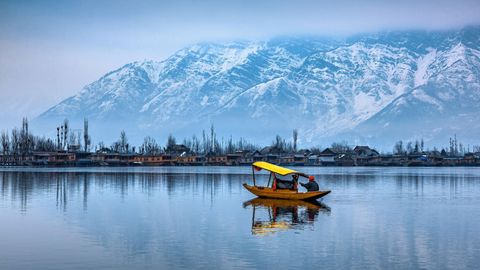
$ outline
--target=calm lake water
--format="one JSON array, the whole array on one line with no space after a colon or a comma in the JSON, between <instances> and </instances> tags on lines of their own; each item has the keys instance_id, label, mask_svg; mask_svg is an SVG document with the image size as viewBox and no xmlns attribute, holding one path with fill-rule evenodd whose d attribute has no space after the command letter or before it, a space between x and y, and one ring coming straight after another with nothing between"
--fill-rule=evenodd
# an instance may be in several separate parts
<instances>
[{"instance_id":1,"label":"calm lake water","mask_svg":"<svg viewBox=\"0 0 480 270\"><path fill-rule=\"evenodd\" d=\"M298 203L270 200L253 200L254 196L243 189L242 182L250 182L251 169L247 167L138 167L134 168L6 168L0 169L0 269L226 269L241 268L290 269L294 268L325 269L480 269L480 168L298 168L309 174L315 175L322 189L333 190L318 204Z\"/></svg>"}]
</instances>

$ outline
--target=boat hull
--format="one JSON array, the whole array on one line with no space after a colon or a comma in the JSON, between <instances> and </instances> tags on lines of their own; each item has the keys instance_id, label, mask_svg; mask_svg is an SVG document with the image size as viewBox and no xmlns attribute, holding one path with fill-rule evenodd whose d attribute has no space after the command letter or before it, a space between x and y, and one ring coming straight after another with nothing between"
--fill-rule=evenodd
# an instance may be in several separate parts
<instances>
[{"instance_id":1,"label":"boat hull","mask_svg":"<svg viewBox=\"0 0 480 270\"><path fill-rule=\"evenodd\" d=\"M270 188L266 187L251 186L245 183L242 185L249 191L253 194L259 197L268 198L284 199L293 200L314 200L322 197L330 193L330 190L324 191L299 192L291 190L274 190Z\"/></svg>"}]
</instances>

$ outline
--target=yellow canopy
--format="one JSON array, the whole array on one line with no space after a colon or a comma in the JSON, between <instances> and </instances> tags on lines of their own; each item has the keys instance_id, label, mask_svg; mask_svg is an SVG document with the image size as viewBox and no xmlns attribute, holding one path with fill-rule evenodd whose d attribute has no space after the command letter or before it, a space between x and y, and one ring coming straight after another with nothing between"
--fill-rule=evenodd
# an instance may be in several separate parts
<instances>
[{"instance_id":1,"label":"yellow canopy","mask_svg":"<svg viewBox=\"0 0 480 270\"><path fill-rule=\"evenodd\" d=\"M254 162L252 165L259 168L282 175L294 174L298 174L302 175L304 174L290 169L281 167L267 162L261 161L257 161L259 162Z\"/></svg>"}]
</instances>

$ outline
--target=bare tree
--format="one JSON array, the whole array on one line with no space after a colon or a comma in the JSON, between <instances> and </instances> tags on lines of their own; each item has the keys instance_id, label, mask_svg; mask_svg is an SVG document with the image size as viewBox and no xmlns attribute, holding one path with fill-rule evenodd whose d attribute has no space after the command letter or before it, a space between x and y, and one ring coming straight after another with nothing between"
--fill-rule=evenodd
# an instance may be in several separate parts
<instances>
[{"instance_id":1,"label":"bare tree","mask_svg":"<svg viewBox=\"0 0 480 270\"><path fill-rule=\"evenodd\" d=\"M28 128L28 119L24 117L22 120L22 126L19 137L19 148L20 152L23 156L27 154L30 151L31 139Z\"/></svg>"},{"instance_id":2,"label":"bare tree","mask_svg":"<svg viewBox=\"0 0 480 270\"><path fill-rule=\"evenodd\" d=\"M89 134L88 124L88 120L86 117L84 120L84 130L83 134L84 144L84 151L86 152L90 151L91 139L90 135Z\"/></svg>"},{"instance_id":3,"label":"bare tree","mask_svg":"<svg viewBox=\"0 0 480 270\"><path fill-rule=\"evenodd\" d=\"M117 153L121 151L121 148L120 141L117 141L113 143L112 144L110 148L113 152L117 152Z\"/></svg>"},{"instance_id":4,"label":"bare tree","mask_svg":"<svg viewBox=\"0 0 480 270\"><path fill-rule=\"evenodd\" d=\"M102 141L101 140L98 144L98 150L102 151L106 148L104 142Z\"/></svg>"},{"instance_id":5,"label":"bare tree","mask_svg":"<svg viewBox=\"0 0 480 270\"><path fill-rule=\"evenodd\" d=\"M283 153L287 150L287 144L285 140L281 136L277 134L274 141L272 142L271 147L271 151L278 154Z\"/></svg>"},{"instance_id":6,"label":"bare tree","mask_svg":"<svg viewBox=\"0 0 480 270\"><path fill-rule=\"evenodd\" d=\"M315 146L317 147L313 147L310 149L312 154L317 155L319 155L322 151L321 152L321 147L319 146Z\"/></svg>"},{"instance_id":7,"label":"bare tree","mask_svg":"<svg viewBox=\"0 0 480 270\"><path fill-rule=\"evenodd\" d=\"M236 151L235 146L233 142L233 141L232 137L230 137L227 143L226 153L234 153Z\"/></svg>"},{"instance_id":8,"label":"bare tree","mask_svg":"<svg viewBox=\"0 0 480 270\"><path fill-rule=\"evenodd\" d=\"M128 140L126 134L124 130L122 130L120 134L119 147L120 152L124 153L128 151Z\"/></svg>"},{"instance_id":9,"label":"bare tree","mask_svg":"<svg viewBox=\"0 0 480 270\"><path fill-rule=\"evenodd\" d=\"M168 137L167 141L166 150L169 153L173 152L175 150L176 142L175 136L174 138L172 134L171 133Z\"/></svg>"},{"instance_id":10,"label":"bare tree","mask_svg":"<svg viewBox=\"0 0 480 270\"><path fill-rule=\"evenodd\" d=\"M192 137L192 149L194 152L194 153L198 154L200 150L200 143L198 139L194 134Z\"/></svg>"},{"instance_id":11,"label":"bare tree","mask_svg":"<svg viewBox=\"0 0 480 270\"><path fill-rule=\"evenodd\" d=\"M62 150L64 150L64 128L63 123L60 127L60 145L59 149Z\"/></svg>"},{"instance_id":12,"label":"bare tree","mask_svg":"<svg viewBox=\"0 0 480 270\"><path fill-rule=\"evenodd\" d=\"M148 136L144 138L144 141L142 145L141 146L141 153L143 154L152 155L156 155L161 153L160 147L153 137Z\"/></svg>"},{"instance_id":13,"label":"bare tree","mask_svg":"<svg viewBox=\"0 0 480 270\"><path fill-rule=\"evenodd\" d=\"M412 142L410 140L407 144L406 149L408 154L412 154L413 152Z\"/></svg>"},{"instance_id":14,"label":"bare tree","mask_svg":"<svg viewBox=\"0 0 480 270\"><path fill-rule=\"evenodd\" d=\"M4 156L5 155L9 154L10 146L10 141L9 137L8 132L4 131L3 130L0 138L0 142L2 146L2 151Z\"/></svg>"},{"instance_id":15,"label":"bare tree","mask_svg":"<svg viewBox=\"0 0 480 270\"><path fill-rule=\"evenodd\" d=\"M68 137L69 129L69 123L68 119L64 119L63 130L63 142L62 149L68 149L67 141Z\"/></svg>"},{"instance_id":16,"label":"bare tree","mask_svg":"<svg viewBox=\"0 0 480 270\"><path fill-rule=\"evenodd\" d=\"M35 150L38 151L46 152L55 151L56 147L57 148L54 142L50 139L49 138L47 139L44 137L34 137L35 145Z\"/></svg>"},{"instance_id":17,"label":"bare tree","mask_svg":"<svg viewBox=\"0 0 480 270\"><path fill-rule=\"evenodd\" d=\"M347 141L344 141L340 142L336 142L332 143L331 148L333 150L339 153L343 153L347 152L351 150L351 147L349 146Z\"/></svg>"},{"instance_id":18,"label":"bare tree","mask_svg":"<svg viewBox=\"0 0 480 270\"><path fill-rule=\"evenodd\" d=\"M68 143L67 150L69 147L70 146L75 145L77 141L77 140L76 136L74 132L69 132Z\"/></svg>"},{"instance_id":19,"label":"bare tree","mask_svg":"<svg viewBox=\"0 0 480 270\"><path fill-rule=\"evenodd\" d=\"M293 151L296 152L297 152L297 145L298 135L298 131L299 130L295 129L293 131Z\"/></svg>"},{"instance_id":20,"label":"bare tree","mask_svg":"<svg viewBox=\"0 0 480 270\"><path fill-rule=\"evenodd\" d=\"M181 143L184 145L189 149L192 149L193 144L191 139L184 138L183 142Z\"/></svg>"},{"instance_id":21,"label":"bare tree","mask_svg":"<svg viewBox=\"0 0 480 270\"><path fill-rule=\"evenodd\" d=\"M205 132L205 130L202 130L202 144L203 152L205 155L208 151L208 144Z\"/></svg>"},{"instance_id":22,"label":"bare tree","mask_svg":"<svg viewBox=\"0 0 480 270\"><path fill-rule=\"evenodd\" d=\"M15 156L19 154L19 143L20 139L19 132L17 128L14 128L11 133L11 149L14 156Z\"/></svg>"},{"instance_id":23,"label":"bare tree","mask_svg":"<svg viewBox=\"0 0 480 270\"><path fill-rule=\"evenodd\" d=\"M459 153L460 155L464 155L465 153L465 149L463 143L460 142L459 145Z\"/></svg>"},{"instance_id":24,"label":"bare tree","mask_svg":"<svg viewBox=\"0 0 480 270\"><path fill-rule=\"evenodd\" d=\"M210 134L211 134L210 137L211 141L210 146L210 152L214 152L215 140L215 133L213 124L212 123L210 130L211 131Z\"/></svg>"},{"instance_id":25,"label":"bare tree","mask_svg":"<svg viewBox=\"0 0 480 270\"><path fill-rule=\"evenodd\" d=\"M475 152L480 152L480 145L473 145L472 148L473 148L472 151Z\"/></svg>"},{"instance_id":26,"label":"bare tree","mask_svg":"<svg viewBox=\"0 0 480 270\"><path fill-rule=\"evenodd\" d=\"M402 140L401 140L397 142L394 147L394 154L401 155L403 155L405 151L404 149L403 142Z\"/></svg>"},{"instance_id":27,"label":"bare tree","mask_svg":"<svg viewBox=\"0 0 480 270\"><path fill-rule=\"evenodd\" d=\"M60 133L60 127L57 127L57 149L60 149L61 148Z\"/></svg>"},{"instance_id":28,"label":"bare tree","mask_svg":"<svg viewBox=\"0 0 480 270\"><path fill-rule=\"evenodd\" d=\"M214 143L213 148L213 152L218 154L222 154L223 152L222 145L217 139L215 134L215 137L213 141Z\"/></svg>"},{"instance_id":29,"label":"bare tree","mask_svg":"<svg viewBox=\"0 0 480 270\"><path fill-rule=\"evenodd\" d=\"M77 130L77 138L76 136L77 141L76 143L78 146L78 150L81 150L82 148L82 134L81 130Z\"/></svg>"},{"instance_id":30,"label":"bare tree","mask_svg":"<svg viewBox=\"0 0 480 270\"><path fill-rule=\"evenodd\" d=\"M455 156L458 155L458 144L456 134L454 136L454 154Z\"/></svg>"},{"instance_id":31,"label":"bare tree","mask_svg":"<svg viewBox=\"0 0 480 270\"><path fill-rule=\"evenodd\" d=\"M450 136L449 141L449 151L448 151L450 156L452 156L454 152L454 144L452 139Z\"/></svg>"},{"instance_id":32,"label":"bare tree","mask_svg":"<svg viewBox=\"0 0 480 270\"><path fill-rule=\"evenodd\" d=\"M245 140L244 138L240 137L236 144L236 148L240 150L245 150L254 151L258 149L259 147Z\"/></svg>"},{"instance_id":33,"label":"bare tree","mask_svg":"<svg viewBox=\"0 0 480 270\"><path fill-rule=\"evenodd\" d=\"M420 151L420 144L418 140L416 140L414 146L414 153L419 153Z\"/></svg>"}]
</instances>

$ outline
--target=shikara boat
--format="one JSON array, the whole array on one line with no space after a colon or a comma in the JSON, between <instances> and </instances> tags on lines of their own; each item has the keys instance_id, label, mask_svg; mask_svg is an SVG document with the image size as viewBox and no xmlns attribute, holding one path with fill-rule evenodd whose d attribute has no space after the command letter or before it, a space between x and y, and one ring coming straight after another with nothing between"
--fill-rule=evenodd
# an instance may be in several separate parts
<instances>
[{"instance_id":1,"label":"shikara boat","mask_svg":"<svg viewBox=\"0 0 480 270\"><path fill-rule=\"evenodd\" d=\"M308 175L297 171L275 165L267 162L260 161L252 163L252 168L253 186L245 183L243 185L246 189L258 197L294 200L314 200L322 197L330 193L330 190L321 191L299 192L297 188L299 176L308 179ZM263 170L270 172L268 183L264 186L259 186L256 184L255 171ZM284 180L280 180L279 176L292 176L292 185L288 188L279 188L279 182L287 182Z\"/></svg>"}]
</instances>

